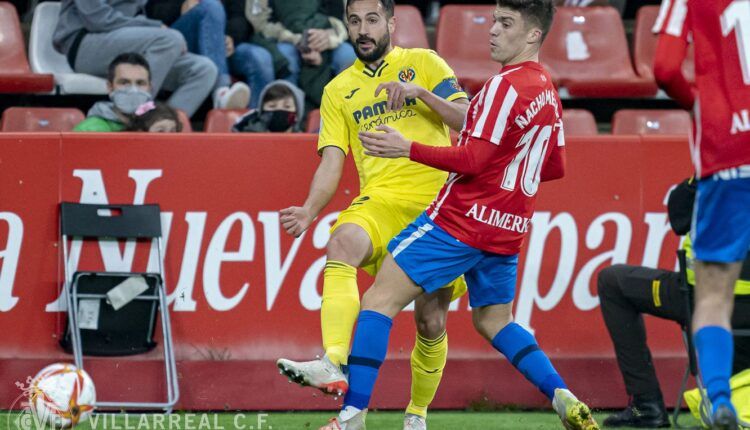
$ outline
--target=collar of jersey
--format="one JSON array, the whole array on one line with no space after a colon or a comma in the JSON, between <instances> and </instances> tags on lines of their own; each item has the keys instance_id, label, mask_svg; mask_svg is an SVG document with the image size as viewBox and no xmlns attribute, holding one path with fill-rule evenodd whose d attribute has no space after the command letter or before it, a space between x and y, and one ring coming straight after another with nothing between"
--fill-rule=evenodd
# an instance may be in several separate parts
<instances>
[{"instance_id":1,"label":"collar of jersey","mask_svg":"<svg viewBox=\"0 0 750 430\"><path fill-rule=\"evenodd\" d=\"M504 66L501 68L500 73L502 73L511 69L516 68L525 67L529 67L533 69L542 70L543 66L538 62L534 61L527 61L523 62L510 65Z\"/></svg>"},{"instance_id":2,"label":"collar of jersey","mask_svg":"<svg viewBox=\"0 0 750 430\"><path fill-rule=\"evenodd\" d=\"M354 65L355 69L369 77L380 77L383 71L388 67L389 63L393 61L398 57L402 50L400 47L394 46L392 50L384 57L382 62L376 70L373 70L368 67L360 60L356 58Z\"/></svg>"}]
</instances>

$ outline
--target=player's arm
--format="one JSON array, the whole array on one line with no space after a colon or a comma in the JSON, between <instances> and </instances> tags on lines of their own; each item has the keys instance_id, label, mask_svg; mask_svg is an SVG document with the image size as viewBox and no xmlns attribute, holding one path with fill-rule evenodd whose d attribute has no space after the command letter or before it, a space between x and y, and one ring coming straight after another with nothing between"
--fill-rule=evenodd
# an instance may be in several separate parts
<instances>
[{"instance_id":1,"label":"player's arm","mask_svg":"<svg viewBox=\"0 0 750 430\"><path fill-rule=\"evenodd\" d=\"M564 132L562 122L561 118L553 128L553 133L549 143L549 148L550 154L546 161L544 161L540 175L540 181L543 182L562 178L565 174L566 166L566 158Z\"/></svg>"},{"instance_id":2,"label":"player's arm","mask_svg":"<svg viewBox=\"0 0 750 430\"><path fill-rule=\"evenodd\" d=\"M320 163L314 175L307 198L302 206L294 206L282 210L280 220L287 233L298 237L310 226L315 218L330 201L338 187L349 145L348 129L341 112L331 93L335 95L336 91L325 88L320 109L321 123L318 145L318 151L321 157Z\"/></svg>"},{"instance_id":3,"label":"player's arm","mask_svg":"<svg viewBox=\"0 0 750 430\"><path fill-rule=\"evenodd\" d=\"M309 227L320 212L330 201L336 192L343 170L345 154L341 149L335 146L322 147L320 163L314 175L307 198L302 206L293 206L280 211L280 220L287 233L298 237Z\"/></svg>"},{"instance_id":4,"label":"player's arm","mask_svg":"<svg viewBox=\"0 0 750 430\"><path fill-rule=\"evenodd\" d=\"M657 84L672 98L685 109L692 109L695 97L694 90L683 74L682 66L687 54L689 36L690 32L689 23L690 8L685 4L679 8L676 1L664 0L652 31L658 36L654 62L654 73Z\"/></svg>"},{"instance_id":5,"label":"player's arm","mask_svg":"<svg viewBox=\"0 0 750 430\"><path fill-rule=\"evenodd\" d=\"M418 98L439 115L440 115L443 122L453 129L457 131L461 130L469 103L468 98L460 98L450 101L435 94L427 89L415 84L391 81L393 82L389 82L381 83L377 88L374 94L377 98L382 91L386 91L387 95L386 110L391 111L398 111L404 106L406 97L413 99Z\"/></svg>"},{"instance_id":6,"label":"player's arm","mask_svg":"<svg viewBox=\"0 0 750 430\"><path fill-rule=\"evenodd\" d=\"M376 128L380 133L363 132L359 135L362 143L366 150L365 154L385 158L394 158L407 157L414 161L437 169L471 176L480 173L490 163L497 148L495 144L480 138L469 138L467 143L461 146L437 147L410 141L405 138L397 131L385 125L381 125Z\"/></svg>"},{"instance_id":7,"label":"player's arm","mask_svg":"<svg viewBox=\"0 0 750 430\"><path fill-rule=\"evenodd\" d=\"M687 53L688 46L688 42L681 38L672 36L668 34L660 34L657 43L654 65L654 74L657 84L673 99L682 107L686 109L692 109L695 97L693 88L685 76L682 69L682 65Z\"/></svg>"}]
</instances>

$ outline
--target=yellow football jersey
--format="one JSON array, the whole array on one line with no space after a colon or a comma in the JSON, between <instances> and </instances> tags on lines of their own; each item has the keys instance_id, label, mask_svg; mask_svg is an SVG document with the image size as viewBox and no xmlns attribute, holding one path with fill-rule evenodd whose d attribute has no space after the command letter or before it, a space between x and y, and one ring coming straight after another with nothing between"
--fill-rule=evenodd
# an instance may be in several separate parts
<instances>
[{"instance_id":1,"label":"yellow football jersey","mask_svg":"<svg viewBox=\"0 0 750 430\"><path fill-rule=\"evenodd\" d=\"M444 60L433 51L424 49L406 49L394 47L377 69L373 70L357 59L351 67L342 72L325 87L321 108L321 126L318 144L319 151L328 146L340 147L347 154L351 150L359 175L360 183L360 194L376 192L416 202L430 203L446 180L447 173L413 162L406 158L388 159L367 156L358 137L359 131L374 131L378 125L385 124L399 131L408 139L435 146L450 146L449 128L442 122L442 118L419 99L408 99L399 111L386 112L387 94L384 90L375 98L375 91L379 84L393 81L410 82L418 85L449 101L468 97L458 84L454 73Z\"/></svg>"}]
</instances>

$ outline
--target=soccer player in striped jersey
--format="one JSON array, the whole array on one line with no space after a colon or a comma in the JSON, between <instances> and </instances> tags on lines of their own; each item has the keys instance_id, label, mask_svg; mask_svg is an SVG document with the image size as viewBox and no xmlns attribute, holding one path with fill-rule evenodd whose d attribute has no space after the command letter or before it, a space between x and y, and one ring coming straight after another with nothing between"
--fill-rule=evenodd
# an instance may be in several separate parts
<instances>
[{"instance_id":1,"label":"soccer player in striped jersey","mask_svg":"<svg viewBox=\"0 0 750 430\"><path fill-rule=\"evenodd\" d=\"M500 72L489 80L471 103L456 147L433 147L405 138L393 128L381 125L376 132L360 132L360 138L369 156L408 159L452 173L432 205L388 244L389 252L373 285L364 296L349 360L349 388L341 413L320 430L358 430L364 428L366 412L379 368L385 358L393 318L411 301L438 288L461 274L465 274L476 329L549 399L566 429L598 429L588 407L571 393L531 333L513 321L512 312L519 251L529 228L539 183L564 176L565 152L561 103L550 76L538 61L539 48L550 27L554 12L553 0L498 0L489 36L492 59L502 65Z\"/></svg>"},{"instance_id":2,"label":"soccer player in striped jersey","mask_svg":"<svg viewBox=\"0 0 750 430\"><path fill-rule=\"evenodd\" d=\"M731 394L729 379L732 370L733 342L730 323L734 302L733 291L744 259L750 247L750 0L664 0L655 27L660 34L654 71L665 71L673 73L657 73L660 83L686 107L693 105L695 126L691 141L691 151L698 181L693 223L691 232L696 259L695 309L692 324L699 367L712 407L711 426L715 429L738 429L737 414L730 400ZM680 69L690 37L695 48L696 96L688 87Z\"/></svg>"},{"instance_id":3,"label":"soccer player in striped jersey","mask_svg":"<svg viewBox=\"0 0 750 430\"><path fill-rule=\"evenodd\" d=\"M358 266L372 275L376 274L387 252L387 243L428 206L446 180L447 173L406 159L392 160L365 156L357 132L373 130L379 124L388 124L413 139L448 148L451 144L448 126L460 131L469 101L448 64L433 51L425 49L408 49L392 46L390 36L396 25L393 0L348 0L346 8L349 35L358 57L354 64L334 78L325 88L321 108L321 129L317 147L321 158L304 205L281 210L281 221L288 234L300 236L335 194L347 154L351 152L360 178L360 193L345 210L338 215L327 246L327 259L324 271L321 313L321 330L325 354L323 359L299 362L283 358L276 362L282 373L302 385L309 385L328 393L346 392L347 382L344 367L347 363L353 327L359 312ZM415 301L415 315L418 335L411 355L412 381L411 397L404 420L404 430L425 430L427 409L433 399L441 379L447 356L448 338L445 327L450 301L466 293L464 278L446 281L445 287Z\"/></svg>"}]
</instances>

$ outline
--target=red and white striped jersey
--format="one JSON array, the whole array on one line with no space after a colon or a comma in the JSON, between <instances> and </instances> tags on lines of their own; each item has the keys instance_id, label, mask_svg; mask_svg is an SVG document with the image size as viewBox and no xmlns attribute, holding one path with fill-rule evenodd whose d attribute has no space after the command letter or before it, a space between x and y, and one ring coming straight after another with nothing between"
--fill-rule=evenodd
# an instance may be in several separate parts
<instances>
[{"instance_id":1,"label":"red and white striped jersey","mask_svg":"<svg viewBox=\"0 0 750 430\"><path fill-rule=\"evenodd\" d=\"M698 98L694 107L696 127L690 147L697 176L704 177L724 169L750 164L750 0L664 0L655 27L655 31L693 41L695 52L696 84L698 91Z\"/></svg>"},{"instance_id":2,"label":"red and white striped jersey","mask_svg":"<svg viewBox=\"0 0 750 430\"><path fill-rule=\"evenodd\" d=\"M472 101L456 148L436 148L442 151L465 152L473 154L470 160L481 159L477 168L467 170L457 165L428 211L436 224L467 245L490 252L509 255L518 253L528 232L540 181L555 179L564 176L564 138L562 123L562 107L557 92L547 71L537 61L505 66L499 73L486 82L482 90ZM412 151L412 159L421 162L428 156L420 156L419 151ZM449 166L434 161L433 166L445 168ZM421 149L433 150L420 145Z\"/></svg>"}]
</instances>

